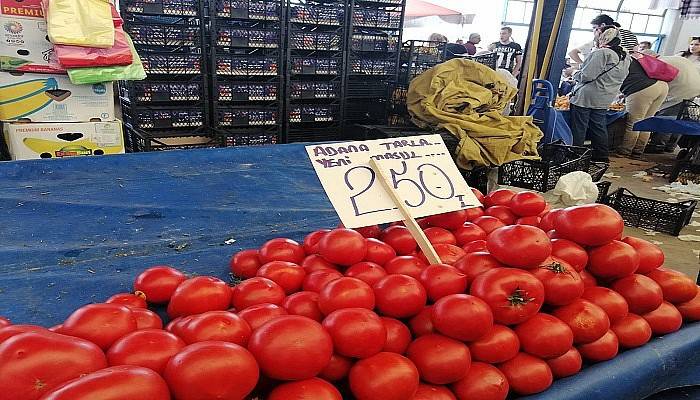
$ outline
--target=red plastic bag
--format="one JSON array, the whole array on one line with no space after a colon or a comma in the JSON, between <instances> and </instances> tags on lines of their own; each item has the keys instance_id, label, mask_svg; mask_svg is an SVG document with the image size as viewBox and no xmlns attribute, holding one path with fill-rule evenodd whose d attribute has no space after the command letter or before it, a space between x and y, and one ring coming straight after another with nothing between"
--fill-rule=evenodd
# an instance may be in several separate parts
<instances>
[{"instance_id":1,"label":"red plastic bag","mask_svg":"<svg viewBox=\"0 0 700 400\"><path fill-rule=\"evenodd\" d=\"M676 78L679 72L677 68L672 65L652 56L645 55L640 53L636 53L635 57L648 76L652 79L669 82Z\"/></svg>"}]
</instances>

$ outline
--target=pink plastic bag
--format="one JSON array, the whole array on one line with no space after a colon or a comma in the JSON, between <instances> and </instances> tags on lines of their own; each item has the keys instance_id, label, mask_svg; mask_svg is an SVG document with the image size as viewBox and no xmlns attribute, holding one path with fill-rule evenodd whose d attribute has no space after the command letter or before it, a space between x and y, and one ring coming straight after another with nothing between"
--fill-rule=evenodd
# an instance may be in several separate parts
<instances>
[{"instance_id":1,"label":"pink plastic bag","mask_svg":"<svg viewBox=\"0 0 700 400\"><path fill-rule=\"evenodd\" d=\"M636 52L635 57L648 76L649 78L667 82L670 82L675 79L679 72L677 68L672 65L652 56L644 55Z\"/></svg>"}]
</instances>

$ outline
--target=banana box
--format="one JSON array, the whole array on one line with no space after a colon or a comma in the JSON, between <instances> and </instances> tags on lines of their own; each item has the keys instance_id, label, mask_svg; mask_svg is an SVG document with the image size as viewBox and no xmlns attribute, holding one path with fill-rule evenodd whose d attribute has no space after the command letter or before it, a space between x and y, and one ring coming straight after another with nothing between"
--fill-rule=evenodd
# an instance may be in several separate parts
<instances>
[{"instance_id":1,"label":"banana box","mask_svg":"<svg viewBox=\"0 0 700 400\"><path fill-rule=\"evenodd\" d=\"M52 73L64 73L65 71L58 62L53 51L53 44L48 40L47 31L47 22L41 18L23 18L12 16L0 15L0 70L13 70L27 72Z\"/></svg>"},{"instance_id":2,"label":"banana box","mask_svg":"<svg viewBox=\"0 0 700 400\"><path fill-rule=\"evenodd\" d=\"M4 137L12 160L22 160L48 158L61 158L125 153L121 121L104 122L66 123L43 123L39 124L27 123L12 123L4 125Z\"/></svg>"},{"instance_id":3,"label":"banana box","mask_svg":"<svg viewBox=\"0 0 700 400\"><path fill-rule=\"evenodd\" d=\"M111 121L115 119L115 112L113 86L113 82L83 85L73 85L66 75L49 75L13 72L0 72L0 121L52 122L68 122Z\"/></svg>"}]
</instances>

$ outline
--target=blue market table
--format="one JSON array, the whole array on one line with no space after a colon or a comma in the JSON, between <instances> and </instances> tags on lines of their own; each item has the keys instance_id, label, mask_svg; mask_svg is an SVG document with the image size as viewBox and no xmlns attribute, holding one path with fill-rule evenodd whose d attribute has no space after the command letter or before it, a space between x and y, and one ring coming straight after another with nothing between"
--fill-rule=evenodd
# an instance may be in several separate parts
<instances>
[{"instance_id":1,"label":"blue market table","mask_svg":"<svg viewBox=\"0 0 700 400\"><path fill-rule=\"evenodd\" d=\"M654 116L638 122L633 126L636 131L648 131L660 133L670 133L679 134L690 137L685 146L688 150L680 153L678 158L675 162L669 177L669 182L674 182L684 170L696 171L700 170L700 121L684 120L679 120L675 117L667 116Z\"/></svg>"},{"instance_id":2,"label":"blue market table","mask_svg":"<svg viewBox=\"0 0 700 400\"><path fill-rule=\"evenodd\" d=\"M144 268L157 264L169 264L189 273L227 277L229 257L238 250L258 246L268 239L281 236L302 240L305 234L317 228L336 226L338 219L312 168L302 145L279 145L270 147L213 149L147 153L99 157L0 163L0 313L18 323L34 323L48 326L59 323L75 309L87 303L103 301L115 293L129 291L134 278ZM631 400L643 398L666 388L700 384L700 324L692 324L673 334L653 340L649 345L622 354L612 361L596 365L573 377L559 381L547 392L527 399Z\"/></svg>"}]
</instances>

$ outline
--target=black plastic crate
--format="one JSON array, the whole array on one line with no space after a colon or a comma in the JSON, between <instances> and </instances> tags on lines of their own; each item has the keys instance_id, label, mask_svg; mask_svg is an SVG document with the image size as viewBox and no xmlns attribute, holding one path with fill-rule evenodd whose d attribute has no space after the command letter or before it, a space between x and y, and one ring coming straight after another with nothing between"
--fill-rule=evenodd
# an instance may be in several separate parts
<instances>
[{"instance_id":1,"label":"black plastic crate","mask_svg":"<svg viewBox=\"0 0 700 400\"><path fill-rule=\"evenodd\" d=\"M690 200L677 203L671 203L637 196L625 188L621 188L606 197L605 203L618 211L627 225L678 236L683 227L689 224L691 220L693 212L697 204L697 200Z\"/></svg>"},{"instance_id":2,"label":"black plastic crate","mask_svg":"<svg viewBox=\"0 0 700 400\"><path fill-rule=\"evenodd\" d=\"M405 0L355 0L356 5L357 4L378 4L387 5L385 4L394 5L399 5L403 4Z\"/></svg>"},{"instance_id":3,"label":"black plastic crate","mask_svg":"<svg viewBox=\"0 0 700 400\"><path fill-rule=\"evenodd\" d=\"M156 74L163 75L195 75L203 73L202 62L202 56L199 54L159 54L145 53L140 55L144 69L148 75L152 75Z\"/></svg>"},{"instance_id":4,"label":"black plastic crate","mask_svg":"<svg viewBox=\"0 0 700 400\"><path fill-rule=\"evenodd\" d=\"M397 49L397 44L396 37L383 32L356 32L352 34L351 43L351 48L353 51L374 52L381 52L385 53L390 52L395 52Z\"/></svg>"},{"instance_id":5,"label":"black plastic crate","mask_svg":"<svg viewBox=\"0 0 700 400\"><path fill-rule=\"evenodd\" d=\"M401 29L401 11L392 9L384 9L368 6L357 6L353 9L352 16L353 27L365 27L389 29Z\"/></svg>"},{"instance_id":6,"label":"black plastic crate","mask_svg":"<svg viewBox=\"0 0 700 400\"><path fill-rule=\"evenodd\" d=\"M282 8L280 0L216 0L215 9L215 16L224 18L257 20L272 21L279 21Z\"/></svg>"},{"instance_id":7,"label":"black plastic crate","mask_svg":"<svg viewBox=\"0 0 700 400\"><path fill-rule=\"evenodd\" d=\"M279 62L277 56L259 55L216 54L216 74L224 76L238 76L242 77L249 76L274 76L279 74Z\"/></svg>"},{"instance_id":8,"label":"black plastic crate","mask_svg":"<svg viewBox=\"0 0 700 400\"><path fill-rule=\"evenodd\" d=\"M289 95L290 99L298 100L317 99L336 99L340 97L340 82L316 81L293 81L289 83Z\"/></svg>"},{"instance_id":9,"label":"black plastic crate","mask_svg":"<svg viewBox=\"0 0 700 400\"><path fill-rule=\"evenodd\" d=\"M200 0L121 0L122 9L128 13L159 15L184 16L200 16L201 7L200 6Z\"/></svg>"},{"instance_id":10,"label":"black plastic crate","mask_svg":"<svg viewBox=\"0 0 700 400\"><path fill-rule=\"evenodd\" d=\"M299 50L336 51L341 50L342 38L341 34L337 32L309 31L301 30L294 30L289 33L289 45L290 49Z\"/></svg>"},{"instance_id":11,"label":"black plastic crate","mask_svg":"<svg viewBox=\"0 0 700 400\"><path fill-rule=\"evenodd\" d=\"M375 99L380 98L385 98L388 91L388 83L384 82L372 82L371 84L365 81L356 81L348 80L346 88L347 88L346 97Z\"/></svg>"},{"instance_id":12,"label":"black plastic crate","mask_svg":"<svg viewBox=\"0 0 700 400\"><path fill-rule=\"evenodd\" d=\"M240 101L276 101L279 97L279 85L275 82L264 83L242 82L224 82L220 81L215 84L214 91L215 98L219 101L233 102Z\"/></svg>"},{"instance_id":13,"label":"black plastic crate","mask_svg":"<svg viewBox=\"0 0 700 400\"><path fill-rule=\"evenodd\" d=\"M472 60L487 66L496 71L497 66L498 54L494 52L486 53L481 55L477 55L469 57Z\"/></svg>"},{"instance_id":14,"label":"black plastic crate","mask_svg":"<svg viewBox=\"0 0 700 400\"><path fill-rule=\"evenodd\" d=\"M279 29L269 29L255 28L240 26L217 26L216 31L216 45L224 47L240 47L263 48L271 49L272 48L279 48L280 37L280 33Z\"/></svg>"},{"instance_id":15,"label":"black plastic crate","mask_svg":"<svg viewBox=\"0 0 700 400\"><path fill-rule=\"evenodd\" d=\"M346 121L356 121L364 123L383 123L387 115L386 99L383 98L376 101L367 101L348 99L346 102L345 113L344 117Z\"/></svg>"},{"instance_id":16,"label":"black plastic crate","mask_svg":"<svg viewBox=\"0 0 700 400\"><path fill-rule=\"evenodd\" d=\"M202 78L198 77L188 82L143 80L145 81L124 81L120 83L120 93L122 97L135 104L146 104L166 102L170 103L179 102L193 102L206 100L205 93L206 87Z\"/></svg>"},{"instance_id":17,"label":"black plastic crate","mask_svg":"<svg viewBox=\"0 0 700 400\"><path fill-rule=\"evenodd\" d=\"M251 106L245 107L229 107L217 109L216 114L217 117L216 122L217 127L244 127L267 126L273 126L278 124L279 114L277 107Z\"/></svg>"},{"instance_id":18,"label":"black plastic crate","mask_svg":"<svg viewBox=\"0 0 700 400\"><path fill-rule=\"evenodd\" d=\"M327 4L291 4L289 7L289 22L303 24L329 26L343 26L345 22L345 7L343 3Z\"/></svg>"},{"instance_id":19,"label":"black plastic crate","mask_svg":"<svg viewBox=\"0 0 700 400\"><path fill-rule=\"evenodd\" d=\"M295 104L290 106L288 113L288 121L291 123L325 123L339 121L340 117L339 112L339 108L337 105L315 104Z\"/></svg>"},{"instance_id":20,"label":"black plastic crate","mask_svg":"<svg viewBox=\"0 0 700 400\"><path fill-rule=\"evenodd\" d=\"M410 40L402 43L401 60L403 62L425 62L437 64L443 61L443 56L441 48L441 42L414 40Z\"/></svg>"},{"instance_id":21,"label":"black plastic crate","mask_svg":"<svg viewBox=\"0 0 700 400\"><path fill-rule=\"evenodd\" d=\"M597 203L604 203L605 199L608 195L612 182L608 181L599 181L601 182L596 182L596 185L598 189L599 193L599 194L596 200Z\"/></svg>"},{"instance_id":22,"label":"black plastic crate","mask_svg":"<svg viewBox=\"0 0 700 400\"><path fill-rule=\"evenodd\" d=\"M341 71L342 59L338 57L292 57L290 64L290 73L294 75L326 75L335 76L340 75Z\"/></svg>"},{"instance_id":23,"label":"black plastic crate","mask_svg":"<svg viewBox=\"0 0 700 400\"><path fill-rule=\"evenodd\" d=\"M143 46L159 46L156 48L182 46L196 47L201 46L201 27L184 18L180 18L170 17L166 18L156 17L141 17L132 21L126 20L124 26L126 31L132 39L133 43L141 50Z\"/></svg>"},{"instance_id":24,"label":"black plastic crate","mask_svg":"<svg viewBox=\"0 0 700 400\"><path fill-rule=\"evenodd\" d=\"M350 61L350 74L353 75L380 76L389 76L394 74L396 70L396 61L392 59L382 59L366 58L362 56L357 56Z\"/></svg>"},{"instance_id":25,"label":"black plastic crate","mask_svg":"<svg viewBox=\"0 0 700 400\"><path fill-rule=\"evenodd\" d=\"M595 162L591 161L587 172L591 175L593 182L597 182L602 179L610 164L603 162Z\"/></svg>"},{"instance_id":26,"label":"black plastic crate","mask_svg":"<svg viewBox=\"0 0 700 400\"><path fill-rule=\"evenodd\" d=\"M297 130L295 129L290 129L287 133L286 142L290 143L295 142L313 142L336 141L341 139L340 126L332 126L334 127L312 128L306 128Z\"/></svg>"},{"instance_id":27,"label":"black plastic crate","mask_svg":"<svg viewBox=\"0 0 700 400\"><path fill-rule=\"evenodd\" d=\"M258 132L256 133L252 132L250 133L224 133L220 135L221 145L223 147L246 146L269 145L278 143L278 136L276 133L264 132Z\"/></svg>"},{"instance_id":28,"label":"black plastic crate","mask_svg":"<svg viewBox=\"0 0 700 400\"><path fill-rule=\"evenodd\" d=\"M499 184L525 188L543 192L553 189L561 176L574 171L588 171L590 166L591 151L584 147L571 146L555 143L543 145L539 150L540 160L517 160L499 166Z\"/></svg>"},{"instance_id":29,"label":"black plastic crate","mask_svg":"<svg viewBox=\"0 0 700 400\"><path fill-rule=\"evenodd\" d=\"M205 126L205 114L204 107L182 106L142 107L131 106L126 103L122 103L122 111L124 122L128 125L136 129L143 130L158 130L194 128L199 128Z\"/></svg>"},{"instance_id":30,"label":"black plastic crate","mask_svg":"<svg viewBox=\"0 0 700 400\"><path fill-rule=\"evenodd\" d=\"M126 143L129 145L128 150L132 152L142 152L172 150L177 150L201 148L212 148L220 146L220 139L212 135L199 135L188 132L175 133L169 132L162 132L154 133L137 130L126 127L125 131Z\"/></svg>"},{"instance_id":31,"label":"black plastic crate","mask_svg":"<svg viewBox=\"0 0 700 400\"><path fill-rule=\"evenodd\" d=\"M681 120L700 121L700 104L692 100L684 100L678 115L677 119Z\"/></svg>"}]
</instances>

